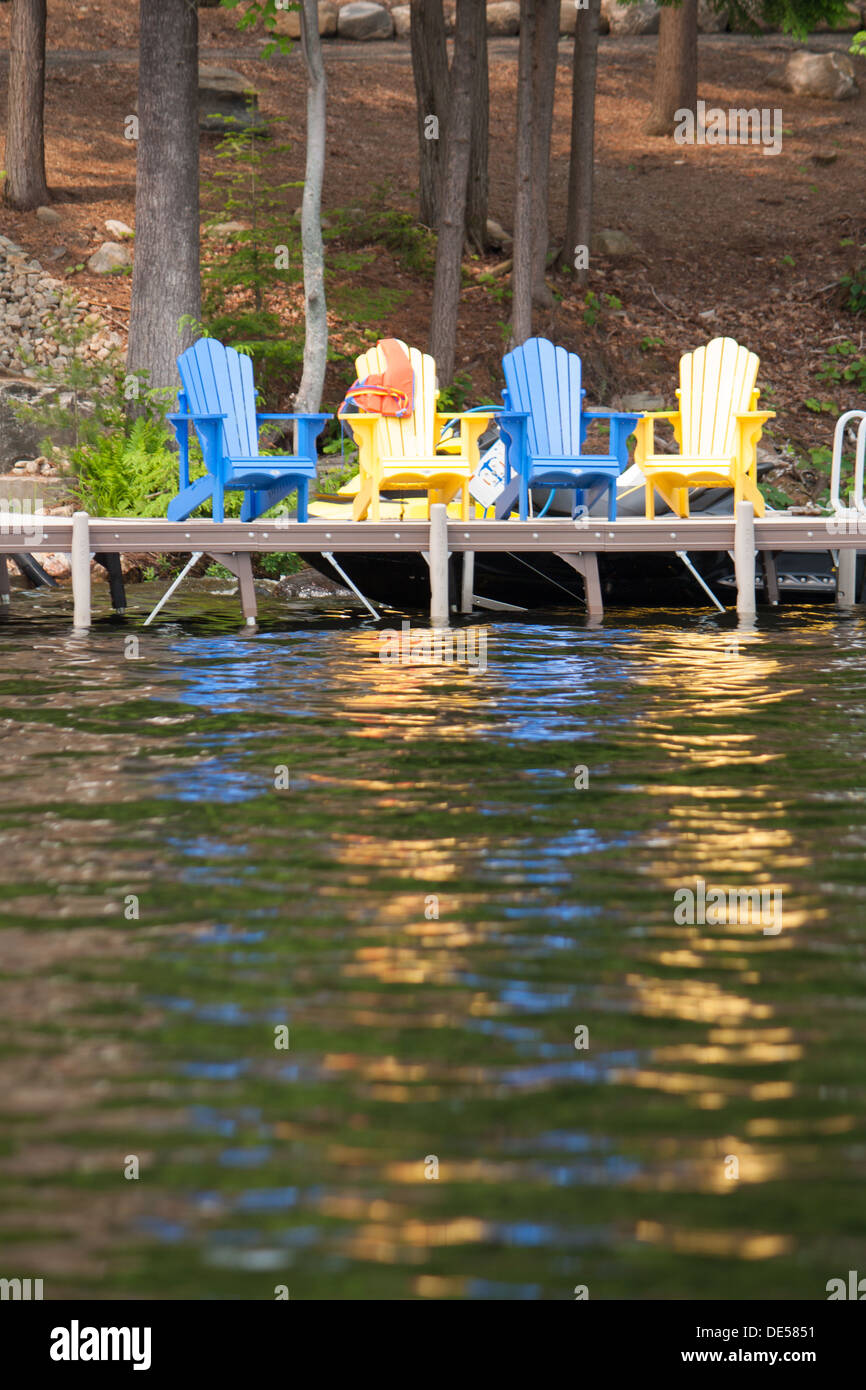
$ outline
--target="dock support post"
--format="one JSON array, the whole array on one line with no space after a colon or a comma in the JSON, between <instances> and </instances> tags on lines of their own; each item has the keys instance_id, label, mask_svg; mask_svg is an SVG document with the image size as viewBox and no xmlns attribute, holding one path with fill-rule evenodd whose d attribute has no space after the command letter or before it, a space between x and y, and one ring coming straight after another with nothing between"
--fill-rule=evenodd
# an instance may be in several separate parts
<instances>
[{"instance_id":1,"label":"dock support post","mask_svg":"<svg viewBox=\"0 0 866 1390\"><path fill-rule=\"evenodd\" d=\"M466 614L471 613L473 609L474 565L475 556L474 552L466 551L463 555L461 579L461 599L460 612Z\"/></svg>"},{"instance_id":2,"label":"dock support post","mask_svg":"<svg viewBox=\"0 0 866 1390\"><path fill-rule=\"evenodd\" d=\"M845 609L853 607L856 601L856 575L857 551L853 548L844 548L840 547L838 553L838 560L836 580L836 606Z\"/></svg>"},{"instance_id":3,"label":"dock support post","mask_svg":"<svg viewBox=\"0 0 866 1390\"><path fill-rule=\"evenodd\" d=\"M431 626L448 626L449 617L448 548L448 525L446 504L434 503L430 508L429 542L430 600L430 616Z\"/></svg>"},{"instance_id":4,"label":"dock support post","mask_svg":"<svg viewBox=\"0 0 866 1390\"><path fill-rule=\"evenodd\" d=\"M735 545L735 567L737 591L737 611L740 618L754 619L756 615L756 605L755 582L756 575L755 554L755 528L754 507L752 501L744 500L737 503L736 510Z\"/></svg>"},{"instance_id":5,"label":"dock support post","mask_svg":"<svg viewBox=\"0 0 866 1390\"><path fill-rule=\"evenodd\" d=\"M211 557L233 573L238 580L242 614L247 625L252 626L257 622L257 604L252 569L251 555L247 552L235 552L230 554L211 555Z\"/></svg>"},{"instance_id":6,"label":"dock support post","mask_svg":"<svg viewBox=\"0 0 866 1390\"><path fill-rule=\"evenodd\" d=\"M2 554L0 557L0 604L5 605L10 605L11 588L6 555Z\"/></svg>"},{"instance_id":7,"label":"dock support post","mask_svg":"<svg viewBox=\"0 0 866 1390\"><path fill-rule=\"evenodd\" d=\"M778 579L776 565L776 551L765 550L761 552L764 575L764 591L767 602L773 606L778 606L779 600Z\"/></svg>"},{"instance_id":8,"label":"dock support post","mask_svg":"<svg viewBox=\"0 0 866 1390\"><path fill-rule=\"evenodd\" d=\"M587 615L591 619L603 617L603 599L599 572L598 557L595 552L574 553L556 551L556 555L583 577Z\"/></svg>"},{"instance_id":9,"label":"dock support post","mask_svg":"<svg viewBox=\"0 0 866 1390\"><path fill-rule=\"evenodd\" d=\"M90 563L89 517L86 511L76 511L72 519L71 568L74 613L73 622L75 629L85 631L91 627L91 586Z\"/></svg>"}]
</instances>

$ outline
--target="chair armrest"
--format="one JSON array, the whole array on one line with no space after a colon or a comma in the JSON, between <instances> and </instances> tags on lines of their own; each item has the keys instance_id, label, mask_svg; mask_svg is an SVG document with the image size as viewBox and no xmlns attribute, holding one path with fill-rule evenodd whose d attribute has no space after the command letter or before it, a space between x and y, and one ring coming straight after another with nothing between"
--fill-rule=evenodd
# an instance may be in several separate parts
<instances>
[{"instance_id":1,"label":"chair armrest","mask_svg":"<svg viewBox=\"0 0 866 1390\"><path fill-rule=\"evenodd\" d=\"M304 412L282 413L260 412L256 412L256 416L257 420L294 420L298 421L307 420L319 420L324 423L332 417L327 413L322 414L318 413Z\"/></svg>"},{"instance_id":2,"label":"chair armrest","mask_svg":"<svg viewBox=\"0 0 866 1390\"><path fill-rule=\"evenodd\" d=\"M494 415L499 413L499 408L492 406L487 410L482 410L462 412L435 412L435 420L449 421L464 420L464 419L489 421Z\"/></svg>"},{"instance_id":3,"label":"chair armrest","mask_svg":"<svg viewBox=\"0 0 866 1390\"><path fill-rule=\"evenodd\" d=\"M735 417L738 443L737 454L748 474L757 481L757 444L761 437L765 422L775 417L776 411L767 411L751 410L736 413Z\"/></svg>"},{"instance_id":4,"label":"chair armrest","mask_svg":"<svg viewBox=\"0 0 866 1390\"><path fill-rule=\"evenodd\" d=\"M598 407L596 408L582 408L583 417L601 422L618 420L634 422L641 418L643 412L626 412Z\"/></svg>"},{"instance_id":5,"label":"chair armrest","mask_svg":"<svg viewBox=\"0 0 866 1390\"><path fill-rule=\"evenodd\" d=\"M497 412L497 419L505 444L505 483L510 482L512 470L519 473L528 466L527 434L528 423L531 417L530 412L505 409Z\"/></svg>"},{"instance_id":6,"label":"chair armrest","mask_svg":"<svg viewBox=\"0 0 866 1390\"><path fill-rule=\"evenodd\" d=\"M647 412L638 419L634 431L636 437L635 450L635 463L640 467L647 457L654 454L654 422L658 419L670 421L673 425L676 441L681 444L681 411L669 411Z\"/></svg>"},{"instance_id":7,"label":"chair armrest","mask_svg":"<svg viewBox=\"0 0 866 1390\"><path fill-rule=\"evenodd\" d=\"M381 416L374 414L365 414L358 412L341 417L342 422L347 424L358 449L359 471L362 478L381 475L381 468L376 470L375 443Z\"/></svg>"},{"instance_id":8,"label":"chair armrest","mask_svg":"<svg viewBox=\"0 0 866 1390\"><path fill-rule=\"evenodd\" d=\"M209 421L224 420L228 418L228 413L208 413L195 412L191 413L169 413L166 417L172 424L186 422Z\"/></svg>"}]
</instances>

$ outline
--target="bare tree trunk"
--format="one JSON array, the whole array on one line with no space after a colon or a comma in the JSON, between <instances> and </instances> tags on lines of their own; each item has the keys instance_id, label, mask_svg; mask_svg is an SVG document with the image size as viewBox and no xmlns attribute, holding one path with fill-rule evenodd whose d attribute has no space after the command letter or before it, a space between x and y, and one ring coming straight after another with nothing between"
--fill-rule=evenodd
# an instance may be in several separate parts
<instances>
[{"instance_id":1,"label":"bare tree trunk","mask_svg":"<svg viewBox=\"0 0 866 1390\"><path fill-rule=\"evenodd\" d=\"M602 0L589 0L588 9L578 10L574 41L571 150L566 228L560 264L575 268L579 285L585 285L588 277L588 259L591 240L594 173L594 132L600 5Z\"/></svg>"},{"instance_id":2,"label":"bare tree trunk","mask_svg":"<svg viewBox=\"0 0 866 1390\"><path fill-rule=\"evenodd\" d=\"M695 112L697 99L698 64L697 17L697 0L681 0L680 5L666 4L661 8L658 46L654 80L652 108L644 128L646 135L665 136L673 133L675 122L675 112L684 108Z\"/></svg>"},{"instance_id":3,"label":"bare tree trunk","mask_svg":"<svg viewBox=\"0 0 866 1390\"><path fill-rule=\"evenodd\" d=\"M558 53L560 10L559 0L537 0L537 19L533 57L533 181L532 204L533 209L532 294L534 303L548 308L554 303L545 279L546 261L549 243L549 193L550 149Z\"/></svg>"},{"instance_id":4,"label":"bare tree trunk","mask_svg":"<svg viewBox=\"0 0 866 1390\"><path fill-rule=\"evenodd\" d=\"M199 242L198 15L192 0L140 0L139 87L139 133L136 187L136 231L128 354L129 371L147 371L151 388L177 385L176 357L196 336L190 326L179 327L184 315L198 321L201 313Z\"/></svg>"},{"instance_id":5,"label":"bare tree trunk","mask_svg":"<svg viewBox=\"0 0 866 1390\"><path fill-rule=\"evenodd\" d=\"M473 96L470 167L467 200L467 237L472 246L482 253L487 245L487 228L489 185L488 169L489 135L489 77L486 4L476 6L477 75L473 85Z\"/></svg>"},{"instance_id":6,"label":"bare tree trunk","mask_svg":"<svg viewBox=\"0 0 866 1390\"><path fill-rule=\"evenodd\" d=\"M514 214L512 339L517 346L532 335L533 239L533 185L532 168L534 149L533 120L533 86L532 79L536 24L536 0L520 0L520 31L518 65L517 118L517 162Z\"/></svg>"},{"instance_id":7,"label":"bare tree trunk","mask_svg":"<svg viewBox=\"0 0 866 1390\"><path fill-rule=\"evenodd\" d=\"M442 0L411 0L410 41L415 88L419 146L419 168L420 220L425 226L436 227L439 217L439 194L442 175L450 100L450 81L447 55L445 23Z\"/></svg>"},{"instance_id":8,"label":"bare tree trunk","mask_svg":"<svg viewBox=\"0 0 866 1390\"><path fill-rule=\"evenodd\" d=\"M442 386L450 384L454 373L456 341L471 143L472 104L472 86L477 77L477 9L485 9L484 0L457 0L457 23L451 75L451 105L446 143L432 305L430 350L436 360L439 382Z\"/></svg>"},{"instance_id":9,"label":"bare tree trunk","mask_svg":"<svg viewBox=\"0 0 866 1390\"><path fill-rule=\"evenodd\" d=\"M31 210L49 201L44 158L44 108L46 17L46 0L13 0L10 24L10 52L4 200L11 207L20 210Z\"/></svg>"},{"instance_id":10,"label":"bare tree trunk","mask_svg":"<svg viewBox=\"0 0 866 1390\"><path fill-rule=\"evenodd\" d=\"M294 402L296 411L314 413L320 410L327 360L328 330L324 278L324 252L321 224L321 199L326 148L326 83L318 25L318 0L303 0L301 15L301 44L307 75L307 108L306 163L301 226L305 300L305 338L302 380Z\"/></svg>"}]
</instances>

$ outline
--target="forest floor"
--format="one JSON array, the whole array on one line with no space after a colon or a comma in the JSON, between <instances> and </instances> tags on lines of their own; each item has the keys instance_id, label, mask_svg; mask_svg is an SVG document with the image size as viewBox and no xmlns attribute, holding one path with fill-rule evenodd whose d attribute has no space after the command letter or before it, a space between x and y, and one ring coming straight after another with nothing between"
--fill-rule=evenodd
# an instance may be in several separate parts
<instances>
[{"instance_id":1,"label":"forest floor","mask_svg":"<svg viewBox=\"0 0 866 1390\"><path fill-rule=\"evenodd\" d=\"M716 335L729 334L761 355L762 403L778 412L767 436L809 466L811 451L831 444L832 417L805 405L816 397L845 408L857 403L848 389L816 380L829 348L850 341L863 352L865 320L845 310L837 281L857 265L866 233L862 175L866 150L866 60L855 60L863 96L841 103L789 96L774 85L795 45L778 33L755 38L725 33L700 39L700 94L709 106L782 108L782 153L768 158L759 146L690 146L644 136L656 43L654 38L601 39L598 89L595 227L624 230L637 248L625 257L592 256L588 295L568 273L551 272L554 307L537 313L535 330L582 353L589 399L611 405L640 390L672 402L679 354ZM414 98L408 42L349 44L329 41L324 46L329 108L324 207L329 227L329 319L334 353L325 394L326 408L335 408L352 376L351 356L372 337L392 335L426 346L433 281L423 242L405 225L417 209L417 152ZM81 267L104 239L108 217L134 224L135 145L124 137L124 119L136 109L135 25L125 9L93 3L78 8L80 21L50 19L46 122L48 180L62 222L54 226L0 208L0 228L93 303L104 305L115 327L128 319L130 277L93 275ZM231 11L201 10L201 60L229 65L251 79L273 131L267 162L274 182L301 180L304 171L304 77L299 52L262 60L259 40L237 32ZM509 314L508 275L478 284L479 272L494 271L506 253L496 252L469 266L460 312L457 369L469 404L498 398ZM492 40L490 59L491 111L490 216L512 229L517 40ZM554 246L563 233L568 175L571 41L560 45L552 147L551 236ZM288 335L302 333L302 298L296 272L274 295ZM205 185L219 166L218 136L202 135L202 174ZM851 36L819 34L807 46L846 52ZM294 380L273 391L267 408L285 407ZM286 191L286 214L300 204L301 188ZM1 48L10 7L0 8ZM215 242L203 238L203 255L213 257Z\"/></svg>"}]
</instances>

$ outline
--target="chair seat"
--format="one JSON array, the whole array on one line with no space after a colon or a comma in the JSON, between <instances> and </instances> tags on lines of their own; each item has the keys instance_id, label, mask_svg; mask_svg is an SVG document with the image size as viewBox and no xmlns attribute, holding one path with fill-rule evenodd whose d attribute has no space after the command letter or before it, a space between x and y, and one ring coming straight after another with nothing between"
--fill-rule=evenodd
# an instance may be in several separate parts
<instances>
[{"instance_id":1,"label":"chair seat","mask_svg":"<svg viewBox=\"0 0 866 1390\"><path fill-rule=\"evenodd\" d=\"M729 474L737 466L734 456L701 457L697 456L661 455L650 455L641 462L641 467L645 472L650 470L672 474L684 474L704 471Z\"/></svg>"},{"instance_id":2,"label":"chair seat","mask_svg":"<svg viewBox=\"0 0 866 1390\"><path fill-rule=\"evenodd\" d=\"M620 469L618 460L613 456L593 455L573 458L558 456L539 456L530 454L529 458L530 466L533 470L558 471L583 471L587 472L595 470L604 471L615 469L618 475Z\"/></svg>"},{"instance_id":3,"label":"chair seat","mask_svg":"<svg viewBox=\"0 0 866 1390\"><path fill-rule=\"evenodd\" d=\"M439 475L470 474L470 464L464 457L441 456L432 458L404 459L391 458L381 461L382 474L392 478L402 476L421 476L425 477Z\"/></svg>"}]
</instances>

